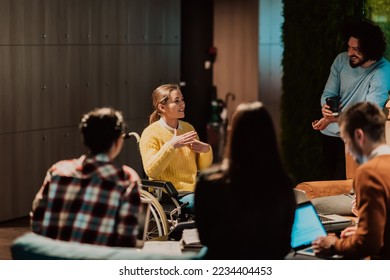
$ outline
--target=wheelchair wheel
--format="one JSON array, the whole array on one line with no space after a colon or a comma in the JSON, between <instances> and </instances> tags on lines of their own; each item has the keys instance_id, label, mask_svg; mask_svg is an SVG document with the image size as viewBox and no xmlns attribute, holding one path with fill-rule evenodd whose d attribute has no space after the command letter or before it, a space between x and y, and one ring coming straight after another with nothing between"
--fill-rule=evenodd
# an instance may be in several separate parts
<instances>
[{"instance_id":1,"label":"wheelchair wheel","mask_svg":"<svg viewBox=\"0 0 390 280\"><path fill-rule=\"evenodd\" d=\"M152 239L156 237L167 235L169 231L169 226L167 218L163 208L162 207L160 203L152 194L145 190L141 189L140 192L141 198L143 197L149 200L150 200L150 208L151 206L150 213L150 218L149 225L147 231L147 235L146 240L148 240Z\"/></svg>"}]
</instances>

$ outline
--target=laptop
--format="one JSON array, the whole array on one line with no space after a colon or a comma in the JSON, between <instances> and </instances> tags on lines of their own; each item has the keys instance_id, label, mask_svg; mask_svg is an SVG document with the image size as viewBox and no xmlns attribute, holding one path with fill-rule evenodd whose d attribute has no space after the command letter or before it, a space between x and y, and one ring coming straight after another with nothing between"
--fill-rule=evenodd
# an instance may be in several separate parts
<instances>
[{"instance_id":1,"label":"laptop","mask_svg":"<svg viewBox=\"0 0 390 280\"><path fill-rule=\"evenodd\" d=\"M335 214L326 214L317 213L318 216L324 227L327 232L339 232L346 228L347 227L352 225L352 220L343 216ZM309 201L309 200L306 195L305 191L298 189L294 188L294 193L296 201L298 205L305 202Z\"/></svg>"},{"instance_id":2,"label":"laptop","mask_svg":"<svg viewBox=\"0 0 390 280\"><path fill-rule=\"evenodd\" d=\"M291 246L295 253L304 255L315 256L311 243L319 237L323 237L327 236L327 232L324 226L321 222L317 213L313 205L310 201L306 201L297 205L295 213L294 223L293 223L291 235ZM336 255L331 258L339 258L342 256Z\"/></svg>"},{"instance_id":3,"label":"laptop","mask_svg":"<svg viewBox=\"0 0 390 280\"><path fill-rule=\"evenodd\" d=\"M146 239L149 225L150 217L150 200L146 198L142 197L141 199L140 212L139 210L138 222L139 228L136 243L136 247L138 248L142 248Z\"/></svg>"}]
</instances>

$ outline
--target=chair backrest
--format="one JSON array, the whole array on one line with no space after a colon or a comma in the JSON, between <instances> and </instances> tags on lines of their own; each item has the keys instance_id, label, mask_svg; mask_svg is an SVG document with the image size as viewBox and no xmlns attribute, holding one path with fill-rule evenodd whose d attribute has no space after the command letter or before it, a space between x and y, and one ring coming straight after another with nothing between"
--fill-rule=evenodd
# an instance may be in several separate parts
<instances>
[{"instance_id":1,"label":"chair backrest","mask_svg":"<svg viewBox=\"0 0 390 280\"><path fill-rule=\"evenodd\" d=\"M347 153L346 154L346 178L348 179L352 179L358 166L358 165L352 157ZM385 130L386 142L389 146L390 144L390 120L387 120L385 126Z\"/></svg>"}]
</instances>

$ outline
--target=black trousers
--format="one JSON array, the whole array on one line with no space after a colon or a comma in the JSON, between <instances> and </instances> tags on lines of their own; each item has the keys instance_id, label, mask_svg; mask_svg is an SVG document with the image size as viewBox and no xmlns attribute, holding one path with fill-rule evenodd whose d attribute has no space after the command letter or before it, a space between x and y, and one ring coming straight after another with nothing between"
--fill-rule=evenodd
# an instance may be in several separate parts
<instances>
[{"instance_id":1,"label":"black trousers","mask_svg":"<svg viewBox=\"0 0 390 280\"><path fill-rule=\"evenodd\" d=\"M346 179L346 167L345 150L345 146L343 142L340 137L335 137L324 135L322 133L322 141L323 151L324 165L327 172L327 176L329 180L341 180Z\"/></svg>"}]
</instances>

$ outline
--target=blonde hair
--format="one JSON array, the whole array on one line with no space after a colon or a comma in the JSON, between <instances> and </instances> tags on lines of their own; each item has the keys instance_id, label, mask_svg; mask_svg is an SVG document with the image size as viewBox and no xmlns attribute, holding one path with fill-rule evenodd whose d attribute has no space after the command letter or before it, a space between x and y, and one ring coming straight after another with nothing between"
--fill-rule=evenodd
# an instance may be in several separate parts
<instances>
[{"instance_id":1,"label":"blonde hair","mask_svg":"<svg viewBox=\"0 0 390 280\"><path fill-rule=\"evenodd\" d=\"M179 91L180 93L180 89L179 85L175 84L163 84L154 90L152 94L152 102L154 109L149 118L149 124L159 120L161 118L158 106L160 104L166 104L169 98L170 93L175 90Z\"/></svg>"}]
</instances>

